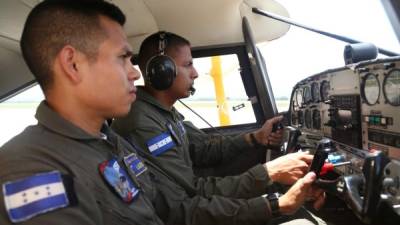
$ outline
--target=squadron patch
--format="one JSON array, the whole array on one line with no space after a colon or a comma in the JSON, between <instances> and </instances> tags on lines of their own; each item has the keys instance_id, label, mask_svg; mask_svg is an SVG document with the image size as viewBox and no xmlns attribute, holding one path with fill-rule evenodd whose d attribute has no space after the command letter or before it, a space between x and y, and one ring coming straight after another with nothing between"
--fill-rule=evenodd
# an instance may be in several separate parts
<instances>
[{"instance_id":1,"label":"squadron patch","mask_svg":"<svg viewBox=\"0 0 400 225\"><path fill-rule=\"evenodd\" d=\"M128 203L132 202L134 198L139 194L139 190L133 183L131 179L126 172L123 167L121 167L116 159L113 159L102 162L99 166L99 170L103 177L106 181L115 191L124 202Z\"/></svg>"},{"instance_id":2,"label":"squadron patch","mask_svg":"<svg viewBox=\"0 0 400 225\"><path fill-rule=\"evenodd\" d=\"M131 169L131 170L136 176L137 177L143 173L143 172L147 170L147 168L143 162L138 158L136 154L133 153L125 157L124 158L124 162L127 168Z\"/></svg>"},{"instance_id":3,"label":"squadron patch","mask_svg":"<svg viewBox=\"0 0 400 225\"><path fill-rule=\"evenodd\" d=\"M161 154L171 148L172 148L176 146L171 136L168 132L165 132L147 141L146 145L147 143L148 148L152 155L157 156Z\"/></svg>"},{"instance_id":4,"label":"squadron patch","mask_svg":"<svg viewBox=\"0 0 400 225\"><path fill-rule=\"evenodd\" d=\"M25 221L35 216L51 211L68 206L69 202L61 176L60 172L56 171L52 171L52 172L36 174L35 175L18 180L4 183L2 188L7 212L11 221L15 223Z\"/></svg>"}]
</instances>

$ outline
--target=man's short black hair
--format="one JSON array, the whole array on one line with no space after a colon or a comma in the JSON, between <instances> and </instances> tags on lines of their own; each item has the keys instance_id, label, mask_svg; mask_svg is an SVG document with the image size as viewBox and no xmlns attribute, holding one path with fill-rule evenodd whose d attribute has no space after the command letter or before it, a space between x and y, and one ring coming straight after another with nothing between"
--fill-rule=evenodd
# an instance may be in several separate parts
<instances>
[{"instance_id":1,"label":"man's short black hair","mask_svg":"<svg viewBox=\"0 0 400 225\"><path fill-rule=\"evenodd\" d=\"M125 22L125 16L118 7L110 3L100 0L45 0L34 7L29 14L25 24L20 43L23 56L29 68L44 91L48 89L51 85L53 81L53 74L52 67L55 57L65 45L70 45L82 52L91 60L96 61L99 44L106 38L106 34L100 24L100 16L107 17L123 26Z\"/></svg>"},{"instance_id":2,"label":"man's short black hair","mask_svg":"<svg viewBox=\"0 0 400 225\"><path fill-rule=\"evenodd\" d=\"M145 76L146 66L148 60L154 56L160 53L159 45L160 43L160 34L164 32L165 48L164 50L166 55L172 56L174 52L179 47L186 46L190 46L190 42L186 39L176 34L169 32L161 31L152 34L145 39L141 44L138 56L138 63L139 67L142 72L143 76Z\"/></svg>"}]
</instances>

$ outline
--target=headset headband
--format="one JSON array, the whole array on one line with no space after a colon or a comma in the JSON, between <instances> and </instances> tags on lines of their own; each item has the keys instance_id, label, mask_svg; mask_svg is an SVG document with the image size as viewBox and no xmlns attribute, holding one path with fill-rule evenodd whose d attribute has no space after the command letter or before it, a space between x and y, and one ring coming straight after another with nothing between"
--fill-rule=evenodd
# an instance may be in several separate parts
<instances>
[{"instance_id":1,"label":"headset headband","mask_svg":"<svg viewBox=\"0 0 400 225\"><path fill-rule=\"evenodd\" d=\"M157 54L162 55L166 54L165 53L166 43L165 36L166 38L166 33L163 31L161 31L159 35L159 53Z\"/></svg>"}]
</instances>

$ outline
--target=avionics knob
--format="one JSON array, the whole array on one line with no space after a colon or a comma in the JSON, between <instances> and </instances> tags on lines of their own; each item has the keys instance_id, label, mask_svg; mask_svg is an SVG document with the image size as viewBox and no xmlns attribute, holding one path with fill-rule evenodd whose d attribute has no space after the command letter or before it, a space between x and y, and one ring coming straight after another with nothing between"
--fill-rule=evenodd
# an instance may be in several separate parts
<instances>
[{"instance_id":1,"label":"avionics knob","mask_svg":"<svg viewBox=\"0 0 400 225\"><path fill-rule=\"evenodd\" d=\"M332 152L335 150L335 145L333 141L327 138L325 138L319 141L317 146L317 150L323 151Z\"/></svg>"},{"instance_id":2,"label":"avionics knob","mask_svg":"<svg viewBox=\"0 0 400 225\"><path fill-rule=\"evenodd\" d=\"M353 126L350 122L350 124L344 125L343 128L345 130L349 130L353 128Z\"/></svg>"},{"instance_id":3,"label":"avionics knob","mask_svg":"<svg viewBox=\"0 0 400 225\"><path fill-rule=\"evenodd\" d=\"M394 196L396 196L399 190L399 181L398 177L395 178L387 177L383 179L383 186L386 191L387 189L387 192Z\"/></svg>"}]
</instances>

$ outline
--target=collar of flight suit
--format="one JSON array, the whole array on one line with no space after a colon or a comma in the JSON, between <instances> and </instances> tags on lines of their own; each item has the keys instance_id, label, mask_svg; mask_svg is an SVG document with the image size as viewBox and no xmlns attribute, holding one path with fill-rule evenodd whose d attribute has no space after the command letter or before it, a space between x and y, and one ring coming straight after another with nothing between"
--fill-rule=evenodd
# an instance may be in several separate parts
<instances>
[{"instance_id":1,"label":"collar of flight suit","mask_svg":"<svg viewBox=\"0 0 400 225\"><path fill-rule=\"evenodd\" d=\"M60 134L74 139L85 140L97 140L102 138L91 135L82 129L76 126L62 117L49 106L46 101L42 101L39 105L36 112L35 116L39 123L48 129L52 130L52 131ZM112 133L108 126L103 125L100 131L107 136L112 135Z\"/></svg>"},{"instance_id":2,"label":"collar of flight suit","mask_svg":"<svg viewBox=\"0 0 400 225\"><path fill-rule=\"evenodd\" d=\"M162 105L158 100L148 93L146 92L142 86L138 86L137 95L137 99L148 103L163 111L164 111L170 114L174 117L175 116L177 116L179 120L184 120L184 116L180 113L177 111L175 107L171 107L173 108L171 110Z\"/></svg>"}]
</instances>

